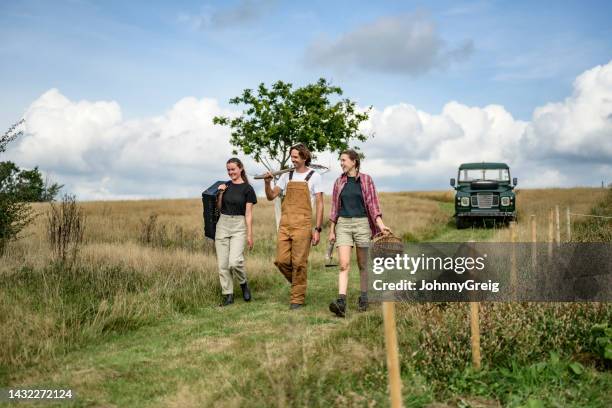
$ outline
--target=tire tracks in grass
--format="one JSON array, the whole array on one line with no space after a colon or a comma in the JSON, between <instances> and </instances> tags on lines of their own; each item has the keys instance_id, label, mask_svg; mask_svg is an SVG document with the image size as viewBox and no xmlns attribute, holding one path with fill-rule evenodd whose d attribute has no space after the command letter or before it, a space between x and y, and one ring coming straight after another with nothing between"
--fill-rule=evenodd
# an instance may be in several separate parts
<instances>
[{"instance_id":1,"label":"tire tracks in grass","mask_svg":"<svg viewBox=\"0 0 612 408\"><path fill-rule=\"evenodd\" d=\"M456 228L453 217L455 204L441 201L437 201L441 211L448 215L449 218L447 223L441 225L436 229L435 233L430 236L426 237L425 242L429 241L434 242L465 242L470 240L479 241L488 241L492 240L499 229L495 228L490 228L485 226L473 227L460 230Z\"/></svg>"}]
</instances>

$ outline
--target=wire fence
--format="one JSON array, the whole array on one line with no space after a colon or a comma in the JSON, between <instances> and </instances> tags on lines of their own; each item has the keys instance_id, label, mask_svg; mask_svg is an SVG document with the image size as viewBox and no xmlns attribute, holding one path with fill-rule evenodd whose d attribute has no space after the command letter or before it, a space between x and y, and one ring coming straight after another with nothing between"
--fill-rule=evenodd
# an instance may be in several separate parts
<instances>
[{"instance_id":1,"label":"wire fence","mask_svg":"<svg viewBox=\"0 0 612 408\"><path fill-rule=\"evenodd\" d=\"M570 215L579 216L591 217L598 218L608 219L612 219L612 216L605 216L593 215L585 214L573 213L569 213Z\"/></svg>"}]
</instances>

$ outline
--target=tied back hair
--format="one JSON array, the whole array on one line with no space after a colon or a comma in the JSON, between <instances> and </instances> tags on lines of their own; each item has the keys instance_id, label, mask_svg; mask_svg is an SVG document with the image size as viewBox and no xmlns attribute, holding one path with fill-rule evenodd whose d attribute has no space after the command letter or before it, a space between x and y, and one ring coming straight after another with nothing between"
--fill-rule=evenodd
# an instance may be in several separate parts
<instances>
[{"instance_id":1,"label":"tied back hair","mask_svg":"<svg viewBox=\"0 0 612 408\"><path fill-rule=\"evenodd\" d=\"M359 172L360 168L360 156L358 152L352 149L347 149L343 151L342 151L341 155L344 154L348 156L350 160L354 161L355 163L355 167L357 172Z\"/></svg>"},{"instance_id":2,"label":"tied back hair","mask_svg":"<svg viewBox=\"0 0 612 408\"><path fill-rule=\"evenodd\" d=\"M232 157L225 163L228 164L233 163L237 165L241 170L241 177L243 181L247 184L249 184L249 181L245 171L244 166L241 160L236 157Z\"/></svg>"}]
</instances>

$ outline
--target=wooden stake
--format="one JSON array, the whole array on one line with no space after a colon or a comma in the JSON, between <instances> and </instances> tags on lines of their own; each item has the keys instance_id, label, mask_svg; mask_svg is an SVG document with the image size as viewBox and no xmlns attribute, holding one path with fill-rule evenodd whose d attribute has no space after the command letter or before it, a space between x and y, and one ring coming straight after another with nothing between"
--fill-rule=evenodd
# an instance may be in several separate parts
<instances>
[{"instance_id":1,"label":"wooden stake","mask_svg":"<svg viewBox=\"0 0 612 408\"><path fill-rule=\"evenodd\" d=\"M398 350L396 325L395 316L395 306L393 302L383 302L382 306L383 310L384 329L387 359L387 363L389 383L389 388L392 408L402 408L400 368Z\"/></svg>"},{"instance_id":2,"label":"wooden stake","mask_svg":"<svg viewBox=\"0 0 612 408\"><path fill-rule=\"evenodd\" d=\"M471 343L471 347L472 361L473 365L476 370L480 370L481 366L480 340L479 317L479 302L470 302L470 323ZM469 240L468 242L470 255L471 257L475 257L475 240Z\"/></svg>"},{"instance_id":3,"label":"wooden stake","mask_svg":"<svg viewBox=\"0 0 612 408\"><path fill-rule=\"evenodd\" d=\"M555 205L555 229L556 233L555 240L558 248L560 245L560 214L559 205Z\"/></svg>"},{"instance_id":4,"label":"wooden stake","mask_svg":"<svg viewBox=\"0 0 612 408\"><path fill-rule=\"evenodd\" d=\"M567 242L571 242L571 221L570 212L570 208L568 205L566 212L567 233Z\"/></svg>"},{"instance_id":5,"label":"wooden stake","mask_svg":"<svg viewBox=\"0 0 612 408\"><path fill-rule=\"evenodd\" d=\"M537 263L537 240L536 221L536 217L533 213L530 217L531 219L531 231L532 253L532 268L534 272L536 271Z\"/></svg>"},{"instance_id":6,"label":"wooden stake","mask_svg":"<svg viewBox=\"0 0 612 408\"><path fill-rule=\"evenodd\" d=\"M516 251L517 233L516 222L512 221L514 222L510 222L510 227L512 247L511 270L510 280L511 290L514 298L516 294L517 276L517 270Z\"/></svg>"},{"instance_id":7,"label":"wooden stake","mask_svg":"<svg viewBox=\"0 0 612 408\"><path fill-rule=\"evenodd\" d=\"M470 319L471 339L471 343L472 361L475 369L480 370L481 366L480 340L479 319L479 302L470 302Z\"/></svg>"},{"instance_id":8,"label":"wooden stake","mask_svg":"<svg viewBox=\"0 0 612 408\"><path fill-rule=\"evenodd\" d=\"M554 219L553 213L553 209L551 208L549 209L548 226L548 256L549 262L552 258L553 246L554 235L553 237L554 224L553 217Z\"/></svg>"}]
</instances>

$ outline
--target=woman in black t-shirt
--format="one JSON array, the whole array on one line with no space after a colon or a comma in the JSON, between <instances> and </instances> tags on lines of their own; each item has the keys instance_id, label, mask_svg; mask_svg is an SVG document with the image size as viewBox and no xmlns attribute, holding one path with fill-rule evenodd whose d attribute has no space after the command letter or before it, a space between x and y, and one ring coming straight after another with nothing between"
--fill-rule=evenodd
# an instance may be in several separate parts
<instances>
[{"instance_id":1,"label":"woman in black t-shirt","mask_svg":"<svg viewBox=\"0 0 612 408\"><path fill-rule=\"evenodd\" d=\"M215 244L223 298L221 306L226 306L234 303L233 292L233 276L237 277L241 287L244 301L251 301L251 294L248 286L244 264L244 256L245 242L251 250L253 246L252 223L252 209L257 200L253 187L249 183L242 162L237 158L230 158L225 165L230 179L228 183L220 185L217 198L217 206L220 210L220 217L216 225Z\"/></svg>"}]
</instances>

